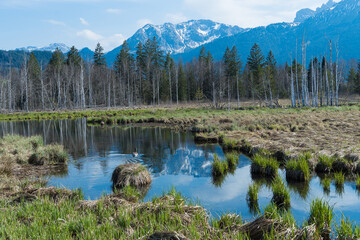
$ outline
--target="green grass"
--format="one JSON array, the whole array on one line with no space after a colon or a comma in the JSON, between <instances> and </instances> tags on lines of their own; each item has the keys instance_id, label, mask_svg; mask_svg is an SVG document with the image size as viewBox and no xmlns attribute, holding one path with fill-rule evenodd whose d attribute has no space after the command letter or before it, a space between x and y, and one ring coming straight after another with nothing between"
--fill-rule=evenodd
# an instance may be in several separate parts
<instances>
[{"instance_id":1,"label":"green grass","mask_svg":"<svg viewBox=\"0 0 360 240\"><path fill-rule=\"evenodd\" d=\"M324 201L320 199L317 199L313 200L310 206L310 214L308 222L310 224L315 224L316 228L321 236L321 232L327 229L331 228L332 221L334 216L333 212L333 208L329 205L329 203Z\"/></svg>"},{"instance_id":2,"label":"green grass","mask_svg":"<svg viewBox=\"0 0 360 240\"><path fill-rule=\"evenodd\" d=\"M316 167L316 171L322 173L326 172L330 172L332 168L332 165L335 159L326 155L319 155L319 157L318 162Z\"/></svg>"},{"instance_id":3,"label":"green grass","mask_svg":"<svg viewBox=\"0 0 360 240\"><path fill-rule=\"evenodd\" d=\"M360 187L360 175L358 174L357 173L356 183L356 187L359 191Z\"/></svg>"},{"instance_id":4,"label":"green grass","mask_svg":"<svg viewBox=\"0 0 360 240\"><path fill-rule=\"evenodd\" d=\"M337 239L342 240L355 239L359 239L360 237L360 226L356 224L355 224L348 219L343 216L340 221L340 225L336 223L335 228L337 236L336 235Z\"/></svg>"},{"instance_id":5,"label":"green grass","mask_svg":"<svg viewBox=\"0 0 360 240\"><path fill-rule=\"evenodd\" d=\"M341 172L337 172L339 173L335 173L334 176L335 185L338 187L343 187L343 186L345 182L345 174Z\"/></svg>"},{"instance_id":6,"label":"green grass","mask_svg":"<svg viewBox=\"0 0 360 240\"><path fill-rule=\"evenodd\" d=\"M234 152L232 153L228 153L225 155L227 163L227 168L229 171L229 172L233 174L235 172L236 168L236 167L239 163L239 154Z\"/></svg>"},{"instance_id":7,"label":"green grass","mask_svg":"<svg viewBox=\"0 0 360 240\"><path fill-rule=\"evenodd\" d=\"M226 161L222 161L218 156L219 155L214 154L214 161L212 165L212 175L216 177L225 175L226 174L228 169L228 165Z\"/></svg>"},{"instance_id":8,"label":"green grass","mask_svg":"<svg viewBox=\"0 0 360 240\"><path fill-rule=\"evenodd\" d=\"M287 178L289 178L294 180L305 181L309 181L310 179L310 171L307 159L304 157L302 157L297 160L291 160L286 163Z\"/></svg>"},{"instance_id":9,"label":"green grass","mask_svg":"<svg viewBox=\"0 0 360 240\"><path fill-rule=\"evenodd\" d=\"M260 155L261 154L257 154L251 158L252 162L251 171L256 174L262 174L268 176L275 176L279 167L279 165L278 161L274 158L266 156Z\"/></svg>"},{"instance_id":10,"label":"green grass","mask_svg":"<svg viewBox=\"0 0 360 240\"><path fill-rule=\"evenodd\" d=\"M258 202L258 195L260 188L261 187L257 184L255 183L251 185L250 185L248 189L247 196L247 198L248 202L254 204Z\"/></svg>"},{"instance_id":11,"label":"green grass","mask_svg":"<svg viewBox=\"0 0 360 240\"><path fill-rule=\"evenodd\" d=\"M274 180L272 184L272 191L273 193L272 202L277 205L277 206L282 208L287 209L290 207L290 193L284 181L278 176L274 179Z\"/></svg>"},{"instance_id":12,"label":"green grass","mask_svg":"<svg viewBox=\"0 0 360 240\"><path fill-rule=\"evenodd\" d=\"M326 193L330 192L330 188L331 182L330 178L326 177L321 181L321 183L323 187L324 192Z\"/></svg>"}]
</instances>

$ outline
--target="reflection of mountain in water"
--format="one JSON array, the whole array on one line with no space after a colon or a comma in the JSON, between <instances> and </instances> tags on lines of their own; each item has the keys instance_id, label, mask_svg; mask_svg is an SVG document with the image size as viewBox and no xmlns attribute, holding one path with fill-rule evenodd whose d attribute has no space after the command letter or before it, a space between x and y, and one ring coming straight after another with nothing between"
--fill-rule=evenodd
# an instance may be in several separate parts
<instances>
[{"instance_id":1,"label":"reflection of mountain in water","mask_svg":"<svg viewBox=\"0 0 360 240\"><path fill-rule=\"evenodd\" d=\"M221 156L223 152L219 146L213 145L196 146L191 133L183 132L176 132L168 129L160 128L125 127L104 127L87 126L86 119L69 120L64 120L31 121L21 122L0 122L0 136L11 134L16 134L26 136L37 135L41 135L44 139L45 144L56 143L63 144L74 160L74 164L77 169L81 170L83 166L83 161L79 161L85 157L91 158L94 157L101 160L100 164L103 171L108 170L109 158L124 158L124 155L118 154L131 154L136 147L140 155L140 159L130 159L132 160L141 161L151 169L155 176L167 174L176 175L180 174L199 177L210 176L213 153L215 152Z\"/></svg>"}]
</instances>

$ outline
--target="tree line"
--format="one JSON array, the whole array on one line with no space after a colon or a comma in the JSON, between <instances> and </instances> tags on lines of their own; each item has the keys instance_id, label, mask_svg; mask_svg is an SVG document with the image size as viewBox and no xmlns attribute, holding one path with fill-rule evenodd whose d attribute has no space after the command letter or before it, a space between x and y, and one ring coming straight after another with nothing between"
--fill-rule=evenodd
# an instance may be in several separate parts
<instances>
[{"instance_id":1,"label":"tree line","mask_svg":"<svg viewBox=\"0 0 360 240\"><path fill-rule=\"evenodd\" d=\"M131 52L128 43L124 42L113 66L109 67L106 62L102 46L97 44L94 54L93 59L82 59L78 50L74 47L65 55L58 49L52 53L49 63L45 64L39 61L33 52L28 56L24 51L23 60L20 68L12 67L11 58L7 68L0 69L0 108L5 111L23 111L53 109L68 109L94 107L114 107L127 106L173 104L197 102L202 101L210 103L215 107L232 109L232 102L236 102L239 108L242 100L251 100L269 107L277 107L279 99L290 98L292 107L310 106L338 105L340 93L360 93L360 63L356 70L353 66L346 75L347 65L339 60L338 43L334 44L329 40L329 48L330 56L313 57L308 65L306 61L306 44L304 40L301 46L301 56L294 55L289 58L290 64L278 65L274 55L271 51L264 55L259 45L255 43L251 49L246 62L242 62L235 46L226 49L222 60L216 62L211 53L203 47L200 52L199 56L190 62L184 63L180 60L176 62L169 54L162 51L155 37L148 40L144 43L139 42L135 52ZM335 45L335 56L333 51Z\"/></svg>"}]
</instances>

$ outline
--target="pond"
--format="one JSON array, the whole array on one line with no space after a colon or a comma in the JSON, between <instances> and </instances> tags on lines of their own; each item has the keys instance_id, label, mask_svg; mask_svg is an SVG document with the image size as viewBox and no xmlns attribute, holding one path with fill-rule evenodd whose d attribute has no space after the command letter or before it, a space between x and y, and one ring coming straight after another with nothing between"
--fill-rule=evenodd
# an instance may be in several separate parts
<instances>
[{"instance_id":1,"label":"pond","mask_svg":"<svg viewBox=\"0 0 360 240\"><path fill-rule=\"evenodd\" d=\"M100 127L87 125L85 118L77 120L60 120L13 122L0 122L0 136L15 134L26 136L41 135L44 139L45 144L56 143L63 144L70 155L68 170L62 174L48 177L50 186L64 187L71 189L81 188L84 193L86 199L95 199L112 192L111 181L112 172L118 165L126 163L141 163L147 166L151 172L153 181L143 201L149 201L152 197L161 195L174 187L186 197L193 201L197 201L215 217L223 213L240 213L244 220L252 220L255 215L249 208L246 199L248 186L255 181L261 184L259 195L259 205L261 209L270 203L272 195L269 185L264 179L253 179L250 173L251 160L242 154L239 159L239 164L234 174L228 174L222 183L214 183L211 174L211 165L215 154L224 159L224 154L220 145L195 145L193 134L189 132L180 132L158 127ZM330 192L324 192L318 176L314 176L308 184L287 184L291 192L291 210L299 225L308 218L310 202L315 198L321 198L328 201L334 208L337 220L343 215L360 224L360 196L354 183L346 182L344 187L340 192L332 182ZM136 147L139 156L135 158L131 154ZM279 170L280 175L285 178L284 170Z\"/></svg>"}]
</instances>

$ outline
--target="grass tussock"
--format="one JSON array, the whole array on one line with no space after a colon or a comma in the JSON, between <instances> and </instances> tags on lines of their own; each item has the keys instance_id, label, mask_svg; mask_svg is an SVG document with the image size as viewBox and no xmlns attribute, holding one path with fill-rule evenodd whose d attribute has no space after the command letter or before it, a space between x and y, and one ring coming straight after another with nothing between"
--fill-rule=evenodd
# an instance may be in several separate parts
<instances>
[{"instance_id":1,"label":"grass tussock","mask_svg":"<svg viewBox=\"0 0 360 240\"><path fill-rule=\"evenodd\" d=\"M309 181L310 179L310 171L308 162L305 157L301 158L297 159L299 160L291 160L286 163L286 177L288 180L299 181Z\"/></svg>"},{"instance_id":2,"label":"grass tussock","mask_svg":"<svg viewBox=\"0 0 360 240\"><path fill-rule=\"evenodd\" d=\"M149 185L152 181L151 176L147 168L140 164L124 164L119 166L114 170L112 177L113 187L116 188L123 188L127 186L137 187L141 187Z\"/></svg>"},{"instance_id":3,"label":"grass tussock","mask_svg":"<svg viewBox=\"0 0 360 240\"><path fill-rule=\"evenodd\" d=\"M337 236L336 235L337 239L342 240L355 239L359 239L360 237L360 226L356 224L355 224L348 219L343 216L340 221L340 224L336 224L335 227L336 232Z\"/></svg>"},{"instance_id":4,"label":"grass tussock","mask_svg":"<svg viewBox=\"0 0 360 240\"><path fill-rule=\"evenodd\" d=\"M256 155L252 157L251 173L257 175L261 175L269 177L273 177L276 176L279 165L278 161L274 158L266 156L260 155L261 154L256 154Z\"/></svg>"},{"instance_id":5,"label":"grass tussock","mask_svg":"<svg viewBox=\"0 0 360 240\"><path fill-rule=\"evenodd\" d=\"M319 154L318 162L316 166L315 171L318 173L330 173L332 168L332 165L334 161L334 158L326 155L321 154L320 156Z\"/></svg>"},{"instance_id":6,"label":"grass tussock","mask_svg":"<svg viewBox=\"0 0 360 240\"><path fill-rule=\"evenodd\" d=\"M257 184L255 183L251 185L250 185L248 189L247 196L247 201L252 204L256 204L258 201L258 196L260 188L261 187Z\"/></svg>"},{"instance_id":7,"label":"grass tussock","mask_svg":"<svg viewBox=\"0 0 360 240\"><path fill-rule=\"evenodd\" d=\"M0 148L1 146L0 156L1 162L10 161L13 163L22 164L30 163L35 165L54 164L66 164L68 156L64 149L61 145L44 145L42 137L38 136L30 137L29 138L17 136L12 136L8 135L0 139Z\"/></svg>"},{"instance_id":8,"label":"grass tussock","mask_svg":"<svg viewBox=\"0 0 360 240\"><path fill-rule=\"evenodd\" d=\"M228 169L228 165L226 161L221 160L218 156L218 155L215 154L214 156L214 160L212 164L212 176L217 177L223 176L226 175Z\"/></svg>"},{"instance_id":9,"label":"grass tussock","mask_svg":"<svg viewBox=\"0 0 360 240\"><path fill-rule=\"evenodd\" d=\"M325 178L321 180L321 182L323 189L326 194L330 193L330 191L331 179L327 177L325 177Z\"/></svg>"},{"instance_id":10,"label":"grass tussock","mask_svg":"<svg viewBox=\"0 0 360 240\"><path fill-rule=\"evenodd\" d=\"M272 191L273 193L272 202L278 206L280 208L288 209L290 206L290 193L284 181L278 176L274 179L274 180L272 184Z\"/></svg>"},{"instance_id":11,"label":"grass tussock","mask_svg":"<svg viewBox=\"0 0 360 240\"><path fill-rule=\"evenodd\" d=\"M320 199L314 199L310 206L310 214L308 222L310 224L315 224L318 234L326 239L329 239L329 237L331 230L332 222L334 215L333 211L333 207L330 206L329 203L324 201Z\"/></svg>"},{"instance_id":12,"label":"grass tussock","mask_svg":"<svg viewBox=\"0 0 360 240\"><path fill-rule=\"evenodd\" d=\"M345 182L345 174L341 172L337 172L339 173L335 173L334 176L335 186L339 187L343 187Z\"/></svg>"},{"instance_id":13,"label":"grass tussock","mask_svg":"<svg viewBox=\"0 0 360 240\"><path fill-rule=\"evenodd\" d=\"M239 154L235 152L231 152L233 153L228 153L225 155L227 163L227 168L229 171L229 172L233 174L235 172L236 168L239 163Z\"/></svg>"}]
</instances>

